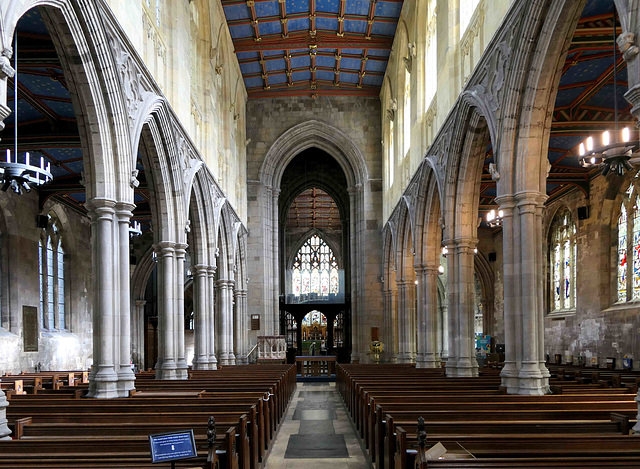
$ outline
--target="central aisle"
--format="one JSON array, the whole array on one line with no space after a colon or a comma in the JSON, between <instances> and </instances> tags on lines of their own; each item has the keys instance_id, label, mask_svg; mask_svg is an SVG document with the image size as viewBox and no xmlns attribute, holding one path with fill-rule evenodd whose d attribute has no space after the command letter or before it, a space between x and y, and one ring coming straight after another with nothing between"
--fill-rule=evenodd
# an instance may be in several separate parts
<instances>
[{"instance_id":1,"label":"central aisle","mask_svg":"<svg viewBox=\"0 0 640 469\"><path fill-rule=\"evenodd\" d=\"M265 469L309 469L330 467L334 469L371 469L363 452L334 383L298 383L295 393L266 463Z\"/></svg>"}]
</instances>

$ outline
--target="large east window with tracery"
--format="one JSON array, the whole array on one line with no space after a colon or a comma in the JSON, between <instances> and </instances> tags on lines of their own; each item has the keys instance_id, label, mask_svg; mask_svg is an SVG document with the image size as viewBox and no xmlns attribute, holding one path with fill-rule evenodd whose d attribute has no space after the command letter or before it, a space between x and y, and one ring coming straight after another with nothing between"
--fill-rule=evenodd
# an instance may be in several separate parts
<instances>
[{"instance_id":1,"label":"large east window with tracery","mask_svg":"<svg viewBox=\"0 0 640 469\"><path fill-rule=\"evenodd\" d=\"M550 233L550 250L551 296L552 300L551 305L552 312L561 312L575 310L576 306L576 261L577 255L576 228L570 213L567 209L562 209L555 216L552 222Z\"/></svg>"},{"instance_id":2,"label":"large east window with tracery","mask_svg":"<svg viewBox=\"0 0 640 469\"><path fill-rule=\"evenodd\" d=\"M294 259L292 267L292 292L295 297L299 297L302 295L313 295L320 298L338 294L340 287L338 263L332 250L322 238L317 235L313 235L302 245Z\"/></svg>"},{"instance_id":3,"label":"large east window with tracery","mask_svg":"<svg viewBox=\"0 0 640 469\"><path fill-rule=\"evenodd\" d=\"M617 279L616 283L617 289L616 302L621 303L640 299L640 179L637 175L623 195L617 225Z\"/></svg>"}]
</instances>

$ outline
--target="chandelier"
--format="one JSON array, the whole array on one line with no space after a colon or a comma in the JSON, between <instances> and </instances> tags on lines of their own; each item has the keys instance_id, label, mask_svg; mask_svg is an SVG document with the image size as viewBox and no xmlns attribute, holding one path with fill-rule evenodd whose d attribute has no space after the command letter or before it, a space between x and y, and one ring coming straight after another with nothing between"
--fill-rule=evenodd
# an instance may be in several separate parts
<instances>
[{"instance_id":1,"label":"chandelier","mask_svg":"<svg viewBox=\"0 0 640 469\"><path fill-rule=\"evenodd\" d=\"M633 164L640 161L639 147L637 137L632 140L631 130L627 126L619 132L618 125L617 73L616 30L616 19L614 11L613 18L613 69L614 91L614 108L615 132L603 131L600 146L594 148L594 138L590 136L578 146L579 161L582 167L588 168L593 167L602 167L601 172L604 177L611 172L621 176L627 171L633 170Z\"/></svg>"},{"instance_id":2,"label":"chandelier","mask_svg":"<svg viewBox=\"0 0 640 469\"><path fill-rule=\"evenodd\" d=\"M130 237L137 237L142 235L141 225L140 222L136 222L134 221L132 225L130 223L129 229L129 233Z\"/></svg>"},{"instance_id":3,"label":"chandelier","mask_svg":"<svg viewBox=\"0 0 640 469\"><path fill-rule=\"evenodd\" d=\"M30 193L32 188L52 181L53 177L50 171L50 162L45 166L43 157L40 157L40 166L32 165L30 156L27 151L19 163L18 150L18 117L17 113L18 89L17 32L16 29L14 43L14 112L14 156L12 158L10 149L7 149L6 157L6 161L0 162L0 175L2 179L2 185L1 190L6 191L10 188L16 193L20 195L25 191Z\"/></svg>"},{"instance_id":4,"label":"chandelier","mask_svg":"<svg viewBox=\"0 0 640 469\"><path fill-rule=\"evenodd\" d=\"M503 220L503 210L498 210L497 212L493 209L487 213L486 218L486 222L488 226L492 228L496 228L502 226Z\"/></svg>"}]
</instances>

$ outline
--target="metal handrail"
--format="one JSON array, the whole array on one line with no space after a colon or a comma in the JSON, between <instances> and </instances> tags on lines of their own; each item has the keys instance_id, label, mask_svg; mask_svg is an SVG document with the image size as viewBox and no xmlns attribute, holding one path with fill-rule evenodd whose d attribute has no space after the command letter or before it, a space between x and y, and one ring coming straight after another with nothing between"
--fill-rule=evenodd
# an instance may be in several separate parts
<instances>
[{"instance_id":1,"label":"metal handrail","mask_svg":"<svg viewBox=\"0 0 640 469\"><path fill-rule=\"evenodd\" d=\"M256 343L247 355L247 362L250 363L256 363L257 361L257 357L254 357L253 362L251 358L257 350L258 346L258 343Z\"/></svg>"}]
</instances>

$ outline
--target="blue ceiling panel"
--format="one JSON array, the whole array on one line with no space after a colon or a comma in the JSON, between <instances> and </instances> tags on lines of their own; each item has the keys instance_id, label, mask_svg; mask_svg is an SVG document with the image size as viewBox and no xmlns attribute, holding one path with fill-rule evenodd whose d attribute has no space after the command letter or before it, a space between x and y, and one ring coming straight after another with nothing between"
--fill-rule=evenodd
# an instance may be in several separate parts
<instances>
[{"instance_id":1,"label":"blue ceiling panel","mask_svg":"<svg viewBox=\"0 0 640 469\"><path fill-rule=\"evenodd\" d=\"M251 12L249 8L244 4L238 4L236 5L231 5L223 7L227 21L239 20L244 19L251 19Z\"/></svg>"},{"instance_id":2,"label":"blue ceiling panel","mask_svg":"<svg viewBox=\"0 0 640 469\"><path fill-rule=\"evenodd\" d=\"M403 4L399 2L378 1L376 5L375 14L376 17L388 17L399 18L401 9Z\"/></svg>"},{"instance_id":3,"label":"blue ceiling panel","mask_svg":"<svg viewBox=\"0 0 640 469\"><path fill-rule=\"evenodd\" d=\"M364 34L367 29L367 21L361 21L351 20L345 19L344 24L344 30L351 33L357 33Z\"/></svg>"},{"instance_id":4,"label":"blue ceiling panel","mask_svg":"<svg viewBox=\"0 0 640 469\"><path fill-rule=\"evenodd\" d=\"M266 61L266 67L269 72L280 70L285 70L286 68L286 63L284 59L282 58L283 59L271 60Z\"/></svg>"},{"instance_id":5,"label":"blue ceiling panel","mask_svg":"<svg viewBox=\"0 0 640 469\"><path fill-rule=\"evenodd\" d=\"M248 63L244 63L240 64L240 68L243 75L255 73L261 73L262 71L261 65L257 62L252 62Z\"/></svg>"},{"instance_id":6,"label":"blue ceiling panel","mask_svg":"<svg viewBox=\"0 0 640 469\"><path fill-rule=\"evenodd\" d=\"M278 74L276 75L269 75L269 84L272 85L282 84L287 82L287 78L286 75L282 74Z\"/></svg>"},{"instance_id":7,"label":"blue ceiling panel","mask_svg":"<svg viewBox=\"0 0 640 469\"><path fill-rule=\"evenodd\" d=\"M248 78L245 78L244 83L245 81L245 86L248 88L255 88L260 87L260 88L264 86L264 83L261 77L252 77Z\"/></svg>"},{"instance_id":8,"label":"blue ceiling panel","mask_svg":"<svg viewBox=\"0 0 640 469\"><path fill-rule=\"evenodd\" d=\"M342 54L349 54L361 56L363 52L363 50L361 49L342 49Z\"/></svg>"},{"instance_id":9,"label":"blue ceiling panel","mask_svg":"<svg viewBox=\"0 0 640 469\"><path fill-rule=\"evenodd\" d=\"M592 97L585 103L586 106L613 109L614 107L615 99L614 86L610 83L609 85L605 85ZM627 89L619 84L618 88L617 99L619 109L625 109L631 106L630 105L623 96Z\"/></svg>"},{"instance_id":10,"label":"blue ceiling panel","mask_svg":"<svg viewBox=\"0 0 640 469\"><path fill-rule=\"evenodd\" d=\"M347 2L345 10L346 14L352 15L357 15L368 16L371 3L369 0L352 0Z\"/></svg>"},{"instance_id":11,"label":"blue ceiling panel","mask_svg":"<svg viewBox=\"0 0 640 469\"><path fill-rule=\"evenodd\" d=\"M336 31L338 28L338 22L337 18L328 18L318 17L316 20L316 25L317 29L321 30L332 31Z\"/></svg>"},{"instance_id":12,"label":"blue ceiling panel","mask_svg":"<svg viewBox=\"0 0 640 469\"><path fill-rule=\"evenodd\" d=\"M289 32L292 32L308 30L310 27L310 21L308 17L303 18L290 18L287 24Z\"/></svg>"},{"instance_id":13,"label":"blue ceiling panel","mask_svg":"<svg viewBox=\"0 0 640 469\"><path fill-rule=\"evenodd\" d=\"M82 161L72 161L74 162L65 163L65 166L74 173L78 173L84 170L83 163Z\"/></svg>"},{"instance_id":14,"label":"blue ceiling panel","mask_svg":"<svg viewBox=\"0 0 640 469\"><path fill-rule=\"evenodd\" d=\"M383 78L382 76L370 75L366 74L363 79L363 84L366 85L377 86L381 86L382 84Z\"/></svg>"},{"instance_id":15,"label":"blue ceiling panel","mask_svg":"<svg viewBox=\"0 0 640 469\"><path fill-rule=\"evenodd\" d=\"M232 39L237 39L253 37L254 35L254 31L252 26L247 24L248 25L234 25L229 27Z\"/></svg>"},{"instance_id":16,"label":"blue ceiling panel","mask_svg":"<svg viewBox=\"0 0 640 469\"><path fill-rule=\"evenodd\" d=\"M374 56L383 58L388 59L389 55L390 57L390 51L388 50L378 49L369 54L369 56Z\"/></svg>"},{"instance_id":17,"label":"blue ceiling panel","mask_svg":"<svg viewBox=\"0 0 640 469\"><path fill-rule=\"evenodd\" d=\"M263 51L263 55L266 56L276 56L278 55L284 57L284 50L265 50L267 51Z\"/></svg>"},{"instance_id":18,"label":"blue ceiling panel","mask_svg":"<svg viewBox=\"0 0 640 469\"><path fill-rule=\"evenodd\" d=\"M366 71L385 72L387 63L377 60L373 60L369 59L366 64Z\"/></svg>"},{"instance_id":19,"label":"blue ceiling panel","mask_svg":"<svg viewBox=\"0 0 640 469\"><path fill-rule=\"evenodd\" d=\"M82 152L80 148L43 148L42 150L56 160L66 162L70 160L79 159L81 160L82 156Z\"/></svg>"},{"instance_id":20,"label":"blue ceiling panel","mask_svg":"<svg viewBox=\"0 0 640 469\"><path fill-rule=\"evenodd\" d=\"M340 5L339 0L323 0L317 4L316 9L318 11L333 13L338 14Z\"/></svg>"},{"instance_id":21,"label":"blue ceiling panel","mask_svg":"<svg viewBox=\"0 0 640 469\"><path fill-rule=\"evenodd\" d=\"M25 101L21 99L18 99L18 119L20 123L32 121L44 118L38 111ZM14 113L13 112L3 121L8 125L13 124L14 120ZM13 111L13 103L11 103L11 108Z\"/></svg>"},{"instance_id":22,"label":"blue ceiling panel","mask_svg":"<svg viewBox=\"0 0 640 469\"><path fill-rule=\"evenodd\" d=\"M567 89L558 91L555 104L555 107L564 107L570 105L583 91L587 89L586 85L585 87L580 87Z\"/></svg>"},{"instance_id":23,"label":"blue ceiling panel","mask_svg":"<svg viewBox=\"0 0 640 469\"><path fill-rule=\"evenodd\" d=\"M59 116L65 118L71 119L75 117L75 113L71 102L67 103L57 101L43 100L44 105L45 104Z\"/></svg>"},{"instance_id":24,"label":"blue ceiling panel","mask_svg":"<svg viewBox=\"0 0 640 469\"><path fill-rule=\"evenodd\" d=\"M270 35L281 34L282 30L281 25L279 21L266 21L264 22L259 22L258 26L259 32L261 36L266 36Z\"/></svg>"},{"instance_id":25,"label":"blue ceiling panel","mask_svg":"<svg viewBox=\"0 0 640 469\"><path fill-rule=\"evenodd\" d=\"M296 72L292 74L292 80L297 82L298 81L310 81L311 77L311 72L308 70L303 70L305 71Z\"/></svg>"},{"instance_id":26,"label":"blue ceiling panel","mask_svg":"<svg viewBox=\"0 0 640 469\"><path fill-rule=\"evenodd\" d=\"M341 61L341 69L347 69L360 70L361 64L361 60L355 59L345 58L343 57Z\"/></svg>"},{"instance_id":27,"label":"blue ceiling panel","mask_svg":"<svg viewBox=\"0 0 640 469\"><path fill-rule=\"evenodd\" d=\"M613 1L601 0L589 0L585 6L582 13L582 17L588 17L607 14L612 14L615 8Z\"/></svg>"},{"instance_id":28,"label":"blue ceiling panel","mask_svg":"<svg viewBox=\"0 0 640 469\"><path fill-rule=\"evenodd\" d=\"M489 186L491 187L487 187L483 192L482 195L486 197L495 197L497 194L496 187L494 186Z\"/></svg>"},{"instance_id":29,"label":"blue ceiling panel","mask_svg":"<svg viewBox=\"0 0 640 469\"><path fill-rule=\"evenodd\" d=\"M354 83L358 83L359 81L359 76L358 74L346 73L340 73L340 80L341 82Z\"/></svg>"},{"instance_id":30,"label":"blue ceiling panel","mask_svg":"<svg viewBox=\"0 0 640 469\"><path fill-rule=\"evenodd\" d=\"M303 56L297 57L292 57L291 62L291 67L294 68L306 67L310 67L310 57L307 55Z\"/></svg>"},{"instance_id":31,"label":"blue ceiling panel","mask_svg":"<svg viewBox=\"0 0 640 469\"><path fill-rule=\"evenodd\" d=\"M304 12L309 12L309 0L286 0L286 10L287 14L299 13Z\"/></svg>"},{"instance_id":32,"label":"blue ceiling panel","mask_svg":"<svg viewBox=\"0 0 640 469\"><path fill-rule=\"evenodd\" d=\"M20 73L18 79L20 84L24 85L34 94L41 96L66 97L69 97L69 92L60 82L52 80L48 78L43 79L44 77L34 75L30 75L27 73Z\"/></svg>"},{"instance_id":33,"label":"blue ceiling panel","mask_svg":"<svg viewBox=\"0 0 640 469\"><path fill-rule=\"evenodd\" d=\"M316 65L320 67L326 67L335 68L336 62L335 58L333 57L321 56L317 56L316 59Z\"/></svg>"},{"instance_id":34,"label":"blue ceiling panel","mask_svg":"<svg viewBox=\"0 0 640 469\"><path fill-rule=\"evenodd\" d=\"M273 0L271 1L255 2L255 8L256 14L259 18L269 16L279 16L280 14L279 4L277 0Z\"/></svg>"},{"instance_id":35,"label":"blue ceiling panel","mask_svg":"<svg viewBox=\"0 0 640 469\"><path fill-rule=\"evenodd\" d=\"M136 192L135 194L134 192L134 203L138 204L141 202L145 202L146 200L141 194Z\"/></svg>"},{"instance_id":36,"label":"blue ceiling panel","mask_svg":"<svg viewBox=\"0 0 640 469\"><path fill-rule=\"evenodd\" d=\"M27 12L19 19L19 23L18 27L20 32L42 35L48 36L49 35L43 20L38 10L36 9L32 9Z\"/></svg>"},{"instance_id":37,"label":"blue ceiling panel","mask_svg":"<svg viewBox=\"0 0 640 469\"><path fill-rule=\"evenodd\" d=\"M566 154L563 152L549 151L548 154L548 158L549 160L552 164L556 162Z\"/></svg>"},{"instance_id":38,"label":"blue ceiling panel","mask_svg":"<svg viewBox=\"0 0 640 469\"><path fill-rule=\"evenodd\" d=\"M375 21L372 26L372 35L377 35L394 36L397 27L397 23L389 23L385 22Z\"/></svg>"},{"instance_id":39,"label":"blue ceiling panel","mask_svg":"<svg viewBox=\"0 0 640 469\"><path fill-rule=\"evenodd\" d=\"M606 69L612 65L612 59L608 57L579 63L569 68L563 75L560 81L560 86L567 84L592 81L598 78Z\"/></svg>"},{"instance_id":40,"label":"blue ceiling panel","mask_svg":"<svg viewBox=\"0 0 640 469\"><path fill-rule=\"evenodd\" d=\"M317 71L316 75L318 80L322 80L334 82L335 75L333 71L327 71L319 70L321 71Z\"/></svg>"},{"instance_id":41,"label":"blue ceiling panel","mask_svg":"<svg viewBox=\"0 0 640 469\"><path fill-rule=\"evenodd\" d=\"M557 148L561 149L570 150L574 148L582 142L584 138L583 136L552 136L549 143L549 147L553 148Z\"/></svg>"},{"instance_id":42,"label":"blue ceiling panel","mask_svg":"<svg viewBox=\"0 0 640 469\"><path fill-rule=\"evenodd\" d=\"M251 51L253 52L239 52L238 51L237 56L239 60L249 59L253 59L258 60L259 58L259 52L255 52Z\"/></svg>"}]
</instances>

